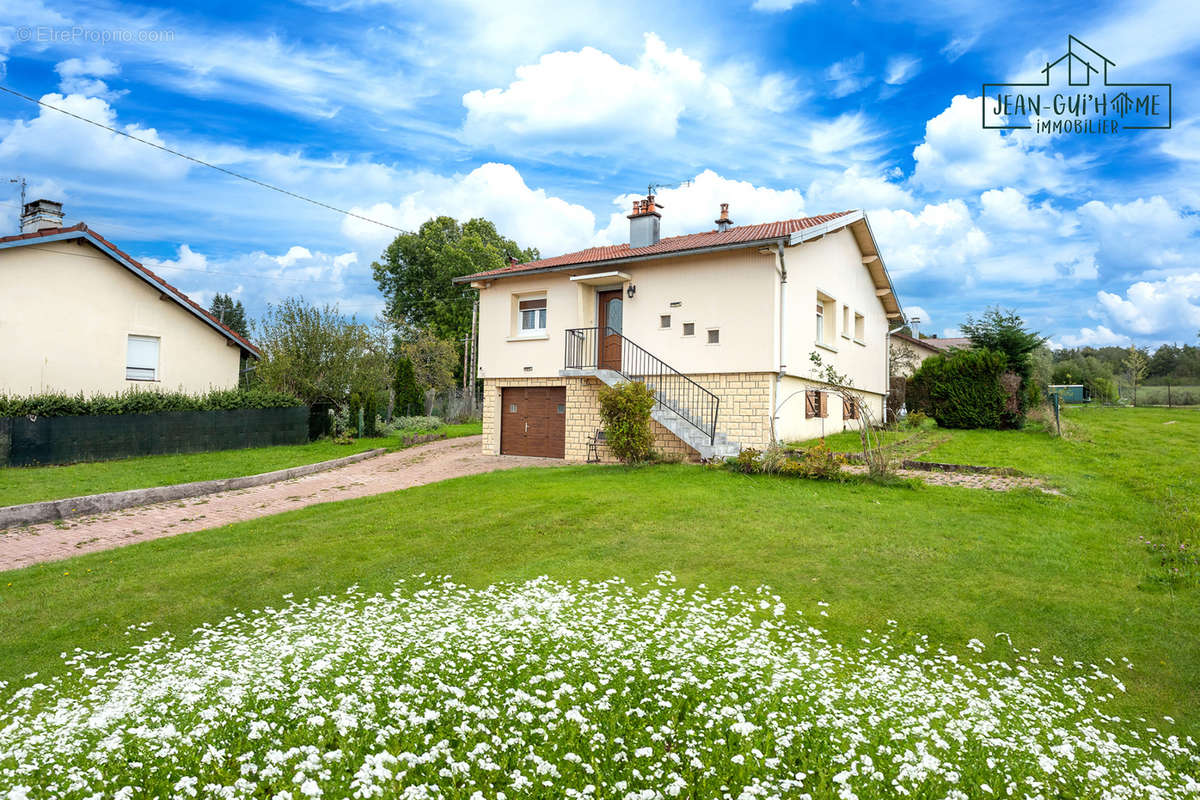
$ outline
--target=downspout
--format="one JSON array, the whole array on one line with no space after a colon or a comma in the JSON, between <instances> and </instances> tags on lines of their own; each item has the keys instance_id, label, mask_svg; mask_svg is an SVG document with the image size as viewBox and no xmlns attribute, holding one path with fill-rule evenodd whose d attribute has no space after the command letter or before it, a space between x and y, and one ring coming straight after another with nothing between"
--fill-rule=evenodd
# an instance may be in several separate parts
<instances>
[{"instance_id":1,"label":"downspout","mask_svg":"<svg viewBox=\"0 0 1200 800\"><path fill-rule=\"evenodd\" d=\"M787 368L787 339L786 332L788 288L787 273L784 255L784 244L782 240L775 243L774 250L776 257L776 268L780 278L779 325L779 363L775 385L771 422L771 439L772 443L777 441L776 429L779 409L783 404L780 400L783 388L782 384Z\"/></svg>"},{"instance_id":2,"label":"downspout","mask_svg":"<svg viewBox=\"0 0 1200 800\"><path fill-rule=\"evenodd\" d=\"M890 341L892 334L899 332L905 324L903 320L894 328L888 330L885 336L885 385L883 415L883 422L885 426L888 422L887 417L888 402L891 392L891 356Z\"/></svg>"}]
</instances>

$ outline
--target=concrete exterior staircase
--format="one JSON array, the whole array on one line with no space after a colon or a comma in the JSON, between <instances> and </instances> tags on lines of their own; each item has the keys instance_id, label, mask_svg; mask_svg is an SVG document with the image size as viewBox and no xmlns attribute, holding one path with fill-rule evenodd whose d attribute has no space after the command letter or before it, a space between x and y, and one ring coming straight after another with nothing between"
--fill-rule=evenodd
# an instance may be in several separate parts
<instances>
[{"instance_id":1,"label":"concrete exterior staircase","mask_svg":"<svg viewBox=\"0 0 1200 800\"><path fill-rule=\"evenodd\" d=\"M737 456L741 449L740 443L730 441L723 433L717 432L714 441L710 443L709 437L690 422L685 415L690 413L690 409L682 408L677 411L665 405L662 392L655 392L658 401L651 411L651 418L658 422L675 436L694 450L705 460ZM613 370L584 368L560 370L560 375L567 377L594 377L611 387L631 380L621 373Z\"/></svg>"}]
</instances>

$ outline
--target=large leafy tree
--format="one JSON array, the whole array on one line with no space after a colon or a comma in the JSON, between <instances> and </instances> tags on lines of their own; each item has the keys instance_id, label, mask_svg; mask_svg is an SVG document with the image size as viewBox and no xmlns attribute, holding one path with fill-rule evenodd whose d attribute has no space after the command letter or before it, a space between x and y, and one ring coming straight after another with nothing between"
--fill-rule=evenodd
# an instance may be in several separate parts
<instances>
[{"instance_id":1,"label":"large leafy tree","mask_svg":"<svg viewBox=\"0 0 1200 800\"><path fill-rule=\"evenodd\" d=\"M353 392L363 396L386 389L391 379L391 365L385 336L378 330L341 314L336 305L313 306L301 298L288 298L278 305L270 306L258 326L257 343L263 355L256 371L258 379L268 388L289 392L308 403L323 402L343 404Z\"/></svg>"},{"instance_id":2,"label":"large leafy tree","mask_svg":"<svg viewBox=\"0 0 1200 800\"><path fill-rule=\"evenodd\" d=\"M969 316L961 326L962 331L971 341L974 348L992 350L1004 355L1007 362L1006 370L1018 374L1024 383L1028 383L1033 376L1033 352L1043 345L1046 340L1038 333L1027 330L1024 322L1018 314L998 308L990 308L979 319Z\"/></svg>"},{"instance_id":3,"label":"large leafy tree","mask_svg":"<svg viewBox=\"0 0 1200 800\"><path fill-rule=\"evenodd\" d=\"M209 309L210 313L228 327L243 337L248 337L249 329L244 307L240 300L235 301L229 294L218 293L214 297Z\"/></svg>"},{"instance_id":4,"label":"large leafy tree","mask_svg":"<svg viewBox=\"0 0 1200 800\"><path fill-rule=\"evenodd\" d=\"M401 233L385 250L380 261L372 265L375 279L385 298L387 316L400 327L406 338L418 331L430 331L438 338L460 343L470 334L473 293L466 286L452 284L452 278L506 266L510 257L523 261L536 260L539 256L537 249L520 247L516 242L501 235L492 222L478 217L461 223L451 217L443 216L425 222L416 233Z\"/></svg>"}]
</instances>

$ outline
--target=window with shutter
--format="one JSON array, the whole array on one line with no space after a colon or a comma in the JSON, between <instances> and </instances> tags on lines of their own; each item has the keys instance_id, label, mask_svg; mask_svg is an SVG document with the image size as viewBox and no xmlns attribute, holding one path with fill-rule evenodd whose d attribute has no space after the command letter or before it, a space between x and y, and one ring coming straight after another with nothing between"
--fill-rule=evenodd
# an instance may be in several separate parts
<instances>
[{"instance_id":1,"label":"window with shutter","mask_svg":"<svg viewBox=\"0 0 1200 800\"><path fill-rule=\"evenodd\" d=\"M856 401L850 398L843 398L843 419L849 419L858 420L858 407Z\"/></svg>"},{"instance_id":2,"label":"window with shutter","mask_svg":"<svg viewBox=\"0 0 1200 800\"><path fill-rule=\"evenodd\" d=\"M158 380L159 355L160 338L154 337L129 335L127 342L127 357L126 380L153 381Z\"/></svg>"},{"instance_id":3,"label":"window with shutter","mask_svg":"<svg viewBox=\"0 0 1200 800\"><path fill-rule=\"evenodd\" d=\"M818 392L819 400L819 416L823 418L828 416L827 401L828 397L828 393L822 392Z\"/></svg>"},{"instance_id":4,"label":"window with shutter","mask_svg":"<svg viewBox=\"0 0 1200 800\"><path fill-rule=\"evenodd\" d=\"M820 402L819 395L819 391L813 390L807 390L805 393L805 404L806 418L812 418L818 416Z\"/></svg>"},{"instance_id":5,"label":"window with shutter","mask_svg":"<svg viewBox=\"0 0 1200 800\"><path fill-rule=\"evenodd\" d=\"M547 319L547 301L545 297L532 299L520 300L518 305L519 321L519 331L521 335L538 335L546 333Z\"/></svg>"}]
</instances>

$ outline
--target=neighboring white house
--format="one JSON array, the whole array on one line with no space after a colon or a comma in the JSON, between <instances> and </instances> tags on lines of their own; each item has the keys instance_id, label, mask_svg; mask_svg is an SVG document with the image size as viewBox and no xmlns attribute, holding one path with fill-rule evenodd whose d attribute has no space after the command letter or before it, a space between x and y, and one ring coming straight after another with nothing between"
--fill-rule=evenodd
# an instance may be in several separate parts
<instances>
[{"instance_id":1,"label":"neighboring white house","mask_svg":"<svg viewBox=\"0 0 1200 800\"><path fill-rule=\"evenodd\" d=\"M857 418L816 376L809 355L816 351L867 396L875 418L880 420L888 384L887 335L904 317L864 213L853 211L734 228L724 204L716 231L659 239L660 212L653 196L634 203L628 244L590 249L459 278L479 290L479 375L484 381L483 427L485 452L554 456L579 461L608 453L590 446L601 426L597 396L600 384L642 379L660 399L653 412L657 450L687 458L708 458L780 441L807 439L843 430Z\"/></svg>"},{"instance_id":2,"label":"neighboring white house","mask_svg":"<svg viewBox=\"0 0 1200 800\"><path fill-rule=\"evenodd\" d=\"M180 390L192 393L237 386L243 358L257 359L259 350L187 297L83 223L63 228L61 204L40 200L24 206L21 234L0 238L0 392L21 395L48 391L114 393L130 388Z\"/></svg>"}]
</instances>

